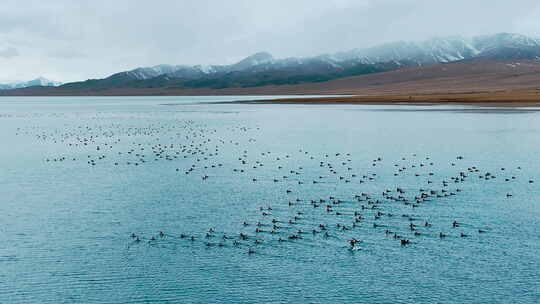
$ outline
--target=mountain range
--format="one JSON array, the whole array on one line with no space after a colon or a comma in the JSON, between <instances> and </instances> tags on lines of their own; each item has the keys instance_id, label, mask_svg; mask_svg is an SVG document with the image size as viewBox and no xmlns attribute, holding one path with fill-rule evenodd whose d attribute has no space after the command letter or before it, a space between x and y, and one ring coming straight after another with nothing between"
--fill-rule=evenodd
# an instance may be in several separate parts
<instances>
[{"instance_id":1,"label":"mountain range","mask_svg":"<svg viewBox=\"0 0 540 304\"><path fill-rule=\"evenodd\" d=\"M54 87L59 86L63 83L54 81L41 77L40 77L33 80L27 81L14 82L6 84L0 84L0 90L7 90L24 88L29 87L39 86L43 86L45 87L50 86Z\"/></svg>"},{"instance_id":2,"label":"mountain range","mask_svg":"<svg viewBox=\"0 0 540 304\"><path fill-rule=\"evenodd\" d=\"M495 34L467 38L458 36L431 39L417 42L403 41L384 44L368 48L360 48L347 51L304 58L290 58L278 59L266 52L256 53L234 64L226 65L170 65L164 64L151 67L143 67L117 73L102 79L94 79L78 82L67 83L55 88L50 88L44 91L48 94L107 94L113 91L145 90L155 92L151 94L166 94L173 91L181 95L183 91L207 89L217 90L228 89L244 89L270 86L274 87L319 83L341 78L370 74L375 74L404 69L427 67L440 64L527 60L536 61L540 59L540 39L512 33L499 33ZM34 90L25 92L40 92ZM154 93L161 89L161 93Z\"/></svg>"}]
</instances>

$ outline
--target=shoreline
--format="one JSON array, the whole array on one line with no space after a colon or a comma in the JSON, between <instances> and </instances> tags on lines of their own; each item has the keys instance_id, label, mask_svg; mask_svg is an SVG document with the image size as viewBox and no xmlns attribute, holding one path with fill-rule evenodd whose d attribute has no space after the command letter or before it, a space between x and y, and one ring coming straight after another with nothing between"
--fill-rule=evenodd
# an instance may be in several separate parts
<instances>
[{"instance_id":1,"label":"shoreline","mask_svg":"<svg viewBox=\"0 0 540 304\"><path fill-rule=\"evenodd\" d=\"M297 104L314 105L318 104L323 105L343 104L358 105L399 105L422 106L438 106L442 105L447 106L457 105L487 107L540 107L540 90L517 91L483 92L459 93L405 94L393 95L360 95L341 97L321 97L270 99L232 102L234 103L253 104Z\"/></svg>"},{"instance_id":2,"label":"shoreline","mask_svg":"<svg viewBox=\"0 0 540 304\"><path fill-rule=\"evenodd\" d=\"M531 107L540 107L540 88L528 88L526 89L502 89L489 91L484 89L452 91L429 90L412 92L408 90L402 90L364 93L360 92L348 92L338 91L326 92L322 91L316 92L248 92L243 91L214 93L212 94L192 94L150 95L144 94L92 95L0 95L0 99L12 97L58 97L62 98L77 97L184 97L211 96L248 96L254 99L250 99L216 102L208 102L214 104L278 104L331 105L335 104L364 105L392 105L415 106L466 106L489 107L512 107L516 108ZM178 103L163 103L162 105L174 106ZM255 99L256 97L265 99Z\"/></svg>"}]
</instances>

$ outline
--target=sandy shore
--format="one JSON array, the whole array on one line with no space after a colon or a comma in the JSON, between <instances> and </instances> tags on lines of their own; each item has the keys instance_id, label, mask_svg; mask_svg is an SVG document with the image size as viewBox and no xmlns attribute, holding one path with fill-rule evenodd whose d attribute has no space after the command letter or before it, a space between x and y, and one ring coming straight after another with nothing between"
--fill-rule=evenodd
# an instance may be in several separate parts
<instances>
[{"instance_id":1,"label":"sandy shore","mask_svg":"<svg viewBox=\"0 0 540 304\"><path fill-rule=\"evenodd\" d=\"M334 97L300 98L249 101L254 104L267 103L277 104L281 103L292 104L387 104L420 105L469 105L491 107L540 107L540 89L528 89L526 90L517 90L486 92L439 93L419 94L383 95L365 95Z\"/></svg>"}]
</instances>

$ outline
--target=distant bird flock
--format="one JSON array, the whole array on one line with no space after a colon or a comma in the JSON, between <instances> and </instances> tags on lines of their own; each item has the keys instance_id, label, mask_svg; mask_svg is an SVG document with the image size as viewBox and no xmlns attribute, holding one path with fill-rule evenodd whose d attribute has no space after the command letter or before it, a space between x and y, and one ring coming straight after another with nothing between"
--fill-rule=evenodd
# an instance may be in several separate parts
<instances>
[{"instance_id":1,"label":"distant bird flock","mask_svg":"<svg viewBox=\"0 0 540 304\"><path fill-rule=\"evenodd\" d=\"M427 238L447 238L464 239L481 234L489 234L491 229L458 219L462 216L447 213L448 221L444 224L432 222L423 210L438 208L445 204L460 203L455 197L466 196L470 183L484 183L487 190L492 179L509 183L520 179L532 184L535 180L520 177L521 166L504 167L492 172L473 165L463 155L457 155L443 163L432 160L429 155L410 154L391 160L379 156L365 160L362 167L355 166L354 155L346 151L335 151L326 153L312 152L307 146L288 153L260 149L255 132L261 128L242 125L220 129L190 120L154 122L143 127L120 124L104 124L69 126L52 130L43 130L37 126L17 129L17 135L31 136L40 142L64 145L69 148L66 153L45 157L43 162L56 164L72 161L84 161L89 167L110 166L129 166L145 168L156 162L170 162L169 170L177 172L180 178L201 179L201 187L212 187L216 175L234 175L245 184L260 184L263 188L275 183L286 198L258 207L254 216L238 222L236 231L220 231L214 227L195 233L176 231L159 231L149 236L135 231L128 236L130 246L153 245L163 242L177 242L242 250L247 254L256 254L260 248L282 244L312 244L329 240L337 241L345 249L356 251L370 247L362 238L367 234L379 234L399 246L413 246ZM332 185L330 195L306 195L305 188L314 190ZM379 180L381 167L393 172L388 184L384 184ZM345 189L358 189L354 195L345 194ZM451 175L442 174L441 166L445 168ZM509 192L503 195L509 199L514 195ZM229 161L222 155L226 152ZM82 151L86 156L81 159Z\"/></svg>"}]
</instances>

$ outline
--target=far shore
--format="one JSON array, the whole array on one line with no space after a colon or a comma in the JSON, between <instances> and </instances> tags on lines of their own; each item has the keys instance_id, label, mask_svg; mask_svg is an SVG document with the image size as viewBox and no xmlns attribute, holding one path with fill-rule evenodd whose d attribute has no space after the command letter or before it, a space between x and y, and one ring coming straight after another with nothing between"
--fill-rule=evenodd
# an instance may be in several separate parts
<instances>
[{"instance_id":1,"label":"far shore","mask_svg":"<svg viewBox=\"0 0 540 304\"><path fill-rule=\"evenodd\" d=\"M240 101L236 103L265 104L353 104L376 105L466 105L488 107L540 107L540 89L528 89L526 90L496 91L492 92L474 92L440 93L408 94L390 95L361 95L349 96L327 97L292 98L244 101Z\"/></svg>"},{"instance_id":2,"label":"far shore","mask_svg":"<svg viewBox=\"0 0 540 304\"><path fill-rule=\"evenodd\" d=\"M446 86L422 84L390 86L370 86L362 88L351 89L352 85L342 88L332 87L332 82L322 84L305 84L301 86L274 86L251 88L208 89L186 90L164 90L159 88L149 89L116 89L97 92L91 91L67 91L41 87L24 89L7 92L0 92L0 96L49 96L68 97L73 96L102 97L168 96L268 96L268 99L233 101L221 102L223 103L264 104L345 104L386 105L465 105L487 107L540 107L540 87L518 87L525 84L514 84L514 88L486 86ZM290 98L283 98L284 95L295 96ZM167 105L176 105L175 102Z\"/></svg>"}]
</instances>

